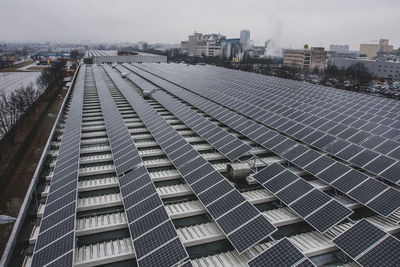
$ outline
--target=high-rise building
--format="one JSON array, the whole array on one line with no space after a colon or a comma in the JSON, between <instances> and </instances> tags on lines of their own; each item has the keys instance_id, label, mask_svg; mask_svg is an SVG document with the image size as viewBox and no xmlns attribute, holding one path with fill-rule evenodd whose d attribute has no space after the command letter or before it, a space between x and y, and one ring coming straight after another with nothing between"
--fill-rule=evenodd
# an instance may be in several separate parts
<instances>
[{"instance_id":1,"label":"high-rise building","mask_svg":"<svg viewBox=\"0 0 400 267\"><path fill-rule=\"evenodd\" d=\"M248 30L241 30L240 33L240 42L243 46L244 49L248 49L250 46L250 31Z\"/></svg>"},{"instance_id":2,"label":"high-rise building","mask_svg":"<svg viewBox=\"0 0 400 267\"><path fill-rule=\"evenodd\" d=\"M380 39L379 44L360 44L360 55L363 55L368 58L373 58L377 56L378 52L389 53L393 52L393 46L391 45L389 45L389 40L387 39Z\"/></svg>"},{"instance_id":3,"label":"high-rise building","mask_svg":"<svg viewBox=\"0 0 400 267\"><path fill-rule=\"evenodd\" d=\"M229 39L223 40L221 44L221 55L224 59L228 60L237 61L242 61L244 52L244 48L242 42L241 44L240 38L231 38Z\"/></svg>"},{"instance_id":4,"label":"high-rise building","mask_svg":"<svg viewBox=\"0 0 400 267\"><path fill-rule=\"evenodd\" d=\"M202 37L202 34L200 33L194 32L194 34L193 35L189 35L188 40L188 53L190 56L194 56L196 47L198 42L201 41Z\"/></svg>"},{"instance_id":5,"label":"high-rise building","mask_svg":"<svg viewBox=\"0 0 400 267\"><path fill-rule=\"evenodd\" d=\"M283 66L285 67L298 68L304 70L312 70L317 69L321 71L325 69L326 59L326 53L323 47L311 47L311 49L284 49L283 54Z\"/></svg>"}]
</instances>

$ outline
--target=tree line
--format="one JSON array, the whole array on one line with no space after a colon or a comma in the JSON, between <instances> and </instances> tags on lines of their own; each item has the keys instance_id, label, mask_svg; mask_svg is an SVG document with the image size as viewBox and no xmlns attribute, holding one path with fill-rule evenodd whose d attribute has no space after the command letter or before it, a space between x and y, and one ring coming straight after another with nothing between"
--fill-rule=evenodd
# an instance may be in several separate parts
<instances>
[{"instance_id":1,"label":"tree line","mask_svg":"<svg viewBox=\"0 0 400 267\"><path fill-rule=\"evenodd\" d=\"M0 138L7 138L6 142L15 143L15 138L19 130L23 130L23 126L20 122L20 120L24 115L29 121L32 115L34 115L36 111L36 105L41 99L45 100L46 98L57 85L58 82L64 77L65 65L65 61L55 62L51 67L44 68L41 73L36 82L37 86L30 84L24 87L21 87L8 93L4 89L0 93Z\"/></svg>"}]
</instances>

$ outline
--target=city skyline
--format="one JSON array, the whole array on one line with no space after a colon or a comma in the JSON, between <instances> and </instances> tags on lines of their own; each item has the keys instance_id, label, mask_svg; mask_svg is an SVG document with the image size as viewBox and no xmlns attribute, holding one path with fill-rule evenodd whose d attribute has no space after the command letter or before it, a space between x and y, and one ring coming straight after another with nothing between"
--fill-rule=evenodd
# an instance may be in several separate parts
<instances>
[{"instance_id":1,"label":"city skyline","mask_svg":"<svg viewBox=\"0 0 400 267\"><path fill-rule=\"evenodd\" d=\"M107 0L97 1L90 0L84 1L74 0L62 5L46 0L34 3L26 0L12 1L6 0L1 4L4 11L3 21L8 21L7 26L0 29L1 41L34 41L95 42L130 42L147 41L151 43L178 43L195 31L205 33L220 33L232 38L240 36L240 30L247 29L251 31L251 38L256 45L263 45L266 40L272 39L282 47L300 48L305 44L327 47L331 44L349 44L351 50L358 50L360 43L370 43L382 38L389 39L396 48L400 45L400 38L396 33L396 13L400 6L400 2L392 0L380 1L336 1L334 6L311 0L299 3L294 1L286 1L282 3L278 1L261 2L253 0L244 5L239 2L216 1L193 7L180 0L164 2L144 2L120 0L116 3Z\"/></svg>"}]
</instances>

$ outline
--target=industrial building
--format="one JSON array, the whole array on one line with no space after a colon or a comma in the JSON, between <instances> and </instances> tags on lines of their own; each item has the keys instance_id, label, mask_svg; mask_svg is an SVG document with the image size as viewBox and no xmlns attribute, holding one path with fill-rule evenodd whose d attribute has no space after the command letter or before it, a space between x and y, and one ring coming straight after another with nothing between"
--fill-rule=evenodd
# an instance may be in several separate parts
<instances>
[{"instance_id":1,"label":"industrial building","mask_svg":"<svg viewBox=\"0 0 400 267\"><path fill-rule=\"evenodd\" d=\"M335 58L328 64L334 65L339 68L347 68L355 64L359 63L363 64L374 77L379 78L392 79L396 80L400 80L400 60L380 60L376 59L356 58L350 59L352 58Z\"/></svg>"},{"instance_id":2,"label":"industrial building","mask_svg":"<svg viewBox=\"0 0 400 267\"><path fill-rule=\"evenodd\" d=\"M119 51L115 50L99 50L91 49L86 51L84 57L86 59L90 59L90 62L94 64L101 64L106 63L110 64L115 63L156 63L167 62L167 57L162 55L158 55L147 53L140 52L136 52L135 55L126 54L122 55L119 54Z\"/></svg>"},{"instance_id":3,"label":"industrial building","mask_svg":"<svg viewBox=\"0 0 400 267\"><path fill-rule=\"evenodd\" d=\"M380 39L378 44L360 44L360 52L359 50L360 55L362 55L370 59L371 59L377 56L379 52L380 53L392 53L393 51L393 45L389 45L389 40L387 39Z\"/></svg>"},{"instance_id":4,"label":"industrial building","mask_svg":"<svg viewBox=\"0 0 400 267\"><path fill-rule=\"evenodd\" d=\"M73 80L73 84L60 112L25 199L2 260L5 266L235 266L392 266L400 264L400 190L400 102L388 99L284 79L206 65L135 63L81 65Z\"/></svg>"}]
</instances>

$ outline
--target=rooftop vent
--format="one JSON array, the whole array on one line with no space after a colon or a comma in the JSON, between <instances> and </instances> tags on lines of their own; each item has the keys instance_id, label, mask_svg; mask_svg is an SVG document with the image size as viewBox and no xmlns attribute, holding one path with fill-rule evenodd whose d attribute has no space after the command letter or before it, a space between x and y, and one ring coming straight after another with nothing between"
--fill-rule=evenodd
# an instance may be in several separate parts
<instances>
[{"instance_id":1,"label":"rooftop vent","mask_svg":"<svg viewBox=\"0 0 400 267\"><path fill-rule=\"evenodd\" d=\"M246 163L230 163L232 164L227 164L227 171L230 176L233 180L241 180L246 178L251 172L251 170L248 164Z\"/></svg>"},{"instance_id":2,"label":"rooftop vent","mask_svg":"<svg viewBox=\"0 0 400 267\"><path fill-rule=\"evenodd\" d=\"M144 99L151 99L151 91L145 90L144 89L143 94Z\"/></svg>"}]
</instances>

